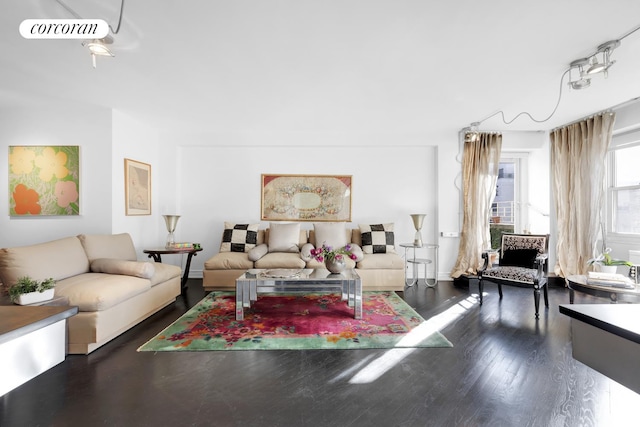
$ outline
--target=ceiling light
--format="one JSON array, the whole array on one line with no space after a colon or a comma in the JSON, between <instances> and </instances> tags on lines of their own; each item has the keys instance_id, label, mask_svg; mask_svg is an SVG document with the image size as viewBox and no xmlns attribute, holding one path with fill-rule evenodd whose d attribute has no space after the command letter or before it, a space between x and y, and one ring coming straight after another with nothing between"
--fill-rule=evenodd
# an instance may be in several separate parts
<instances>
[{"instance_id":1,"label":"ceiling light","mask_svg":"<svg viewBox=\"0 0 640 427\"><path fill-rule=\"evenodd\" d=\"M586 88L590 86L591 80L584 71L584 67L589 64L589 58L580 58L582 59L574 60L570 65L570 71L577 69L579 74L577 80L573 80L570 73L570 79L569 84L571 88L577 90Z\"/></svg>"},{"instance_id":2,"label":"ceiling light","mask_svg":"<svg viewBox=\"0 0 640 427\"><path fill-rule=\"evenodd\" d=\"M586 78L582 78L576 81L570 82L571 88L577 90L583 89L589 87L591 83L591 79Z\"/></svg>"},{"instance_id":3,"label":"ceiling light","mask_svg":"<svg viewBox=\"0 0 640 427\"><path fill-rule=\"evenodd\" d=\"M611 66L615 63L615 61L611 61L610 56L613 50L620 46L620 40L613 40L602 44L598 47L596 52L591 58L591 65L587 71L587 74L593 75L602 72L606 73ZM598 62L598 54L602 55L602 63Z\"/></svg>"},{"instance_id":4,"label":"ceiling light","mask_svg":"<svg viewBox=\"0 0 640 427\"><path fill-rule=\"evenodd\" d=\"M96 55L101 56L105 56L114 57L114 55L106 45L104 39L95 39L81 43L88 48L90 52L92 58L92 62L93 68L96 68Z\"/></svg>"},{"instance_id":5,"label":"ceiling light","mask_svg":"<svg viewBox=\"0 0 640 427\"><path fill-rule=\"evenodd\" d=\"M591 65L587 71L586 73L590 75L596 74L605 70L607 67L605 63L599 63L596 56L592 57Z\"/></svg>"},{"instance_id":6,"label":"ceiling light","mask_svg":"<svg viewBox=\"0 0 640 427\"><path fill-rule=\"evenodd\" d=\"M105 56L109 56L114 57L114 55L107 47L101 39L95 39L91 41L83 44L89 49L92 54L96 55Z\"/></svg>"}]
</instances>

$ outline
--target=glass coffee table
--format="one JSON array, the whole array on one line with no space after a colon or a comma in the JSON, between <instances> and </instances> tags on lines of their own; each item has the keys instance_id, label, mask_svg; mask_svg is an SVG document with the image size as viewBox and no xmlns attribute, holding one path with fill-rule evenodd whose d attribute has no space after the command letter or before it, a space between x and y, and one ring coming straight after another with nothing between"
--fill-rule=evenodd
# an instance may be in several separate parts
<instances>
[{"instance_id":1,"label":"glass coffee table","mask_svg":"<svg viewBox=\"0 0 640 427\"><path fill-rule=\"evenodd\" d=\"M354 318L358 319L362 318L362 287L361 280L354 268L338 274L333 274L323 268L318 269L250 269L236 280L236 320L244 320L244 308L250 308L252 303L256 301L260 293L300 293L327 292L341 293L343 301L347 301L349 307L354 307Z\"/></svg>"}]
</instances>

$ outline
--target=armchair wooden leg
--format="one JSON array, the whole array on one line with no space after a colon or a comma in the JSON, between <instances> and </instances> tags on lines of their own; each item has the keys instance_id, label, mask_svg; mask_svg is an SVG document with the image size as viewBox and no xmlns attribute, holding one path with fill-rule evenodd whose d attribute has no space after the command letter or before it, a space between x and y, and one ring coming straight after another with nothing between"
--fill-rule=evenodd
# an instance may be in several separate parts
<instances>
[{"instance_id":1,"label":"armchair wooden leg","mask_svg":"<svg viewBox=\"0 0 640 427\"><path fill-rule=\"evenodd\" d=\"M535 315L536 319L539 318L539 313L540 295L540 291L538 287L534 288L534 295L535 311Z\"/></svg>"},{"instance_id":2,"label":"armchair wooden leg","mask_svg":"<svg viewBox=\"0 0 640 427\"><path fill-rule=\"evenodd\" d=\"M502 284L498 283L499 298L502 299L503 297Z\"/></svg>"},{"instance_id":3,"label":"armchair wooden leg","mask_svg":"<svg viewBox=\"0 0 640 427\"><path fill-rule=\"evenodd\" d=\"M479 297L480 305L482 305L483 301L483 282L481 277L479 280Z\"/></svg>"},{"instance_id":4,"label":"armchair wooden leg","mask_svg":"<svg viewBox=\"0 0 640 427\"><path fill-rule=\"evenodd\" d=\"M544 287L543 293L544 297L545 307L549 308L548 291L548 284L545 284Z\"/></svg>"}]
</instances>

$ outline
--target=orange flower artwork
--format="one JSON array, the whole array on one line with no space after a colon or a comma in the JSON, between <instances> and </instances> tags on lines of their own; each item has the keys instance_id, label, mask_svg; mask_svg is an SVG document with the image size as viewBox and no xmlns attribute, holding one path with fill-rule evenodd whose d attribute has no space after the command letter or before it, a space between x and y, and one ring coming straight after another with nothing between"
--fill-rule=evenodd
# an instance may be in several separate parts
<instances>
[{"instance_id":1,"label":"orange flower artwork","mask_svg":"<svg viewBox=\"0 0 640 427\"><path fill-rule=\"evenodd\" d=\"M24 184L20 184L15 187L13 194L13 198L15 202L15 210L17 214L22 215L32 214L33 215L38 215L41 211L41 207L39 203L39 195L35 190L27 188Z\"/></svg>"},{"instance_id":2,"label":"orange flower artwork","mask_svg":"<svg viewBox=\"0 0 640 427\"><path fill-rule=\"evenodd\" d=\"M79 146L9 146L9 212L10 216L33 215L79 215L80 211L79 206Z\"/></svg>"}]
</instances>

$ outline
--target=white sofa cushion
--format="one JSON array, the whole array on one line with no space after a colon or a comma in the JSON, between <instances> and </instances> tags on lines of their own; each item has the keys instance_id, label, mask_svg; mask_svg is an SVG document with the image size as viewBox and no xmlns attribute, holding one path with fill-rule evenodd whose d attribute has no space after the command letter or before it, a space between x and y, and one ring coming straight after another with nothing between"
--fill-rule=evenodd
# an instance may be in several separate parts
<instances>
[{"instance_id":1,"label":"white sofa cushion","mask_svg":"<svg viewBox=\"0 0 640 427\"><path fill-rule=\"evenodd\" d=\"M404 261L397 253L381 253L377 254L367 254L361 261L357 262L357 269L383 269L404 270Z\"/></svg>"},{"instance_id":2,"label":"white sofa cushion","mask_svg":"<svg viewBox=\"0 0 640 427\"><path fill-rule=\"evenodd\" d=\"M27 276L39 281L52 277L57 281L76 275L89 272L89 261L79 240L75 237L68 237L58 240L27 246L0 249L0 281L8 286L15 284L20 277Z\"/></svg>"},{"instance_id":3,"label":"white sofa cushion","mask_svg":"<svg viewBox=\"0 0 640 427\"><path fill-rule=\"evenodd\" d=\"M71 306L78 306L79 311L83 312L100 311L108 309L134 296L145 292L149 290L151 286L149 280L131 276L99 273L86 273L71 277L57 282L55 295L68 297Z\"/></svg>"},{"instance_id":4,"label":"white sofa cushion","mask_svg":"<svg viewBox=\"0 0 640 427\"><path fill-rule=\"evenodd\" d=\"M263 269L280 268L305 268L306 262L302 259L298 253L276 252L270 252L255 262L255 268Z\"/></svg>"},{"instance_id":5,"label":"white sofa cushion","mask_svg":"<svg viewBox=\"0 0 640 427\"><path fill-rule=\"evenodd\" d=\"M240 269L249 269L254 267L254 263L249 259L247 253L233 252L220 252L207 260L204 264L205 270L222 270L231 269L235 270Z\"/></svg>"},{"instance_id":6,"label":"white sofa cushion","mask_svg":"<svg viewBox=\"0 0 640 427\"><path fill-rule=\"evenodd\" d=\"M119 234L102 234L90 235L82 234L77 236L86 252L87 258L91 261L101 258L106 258L136 261L137 257L136 251L131 236L127 233Z\"/></svg>"}]
</instances>

